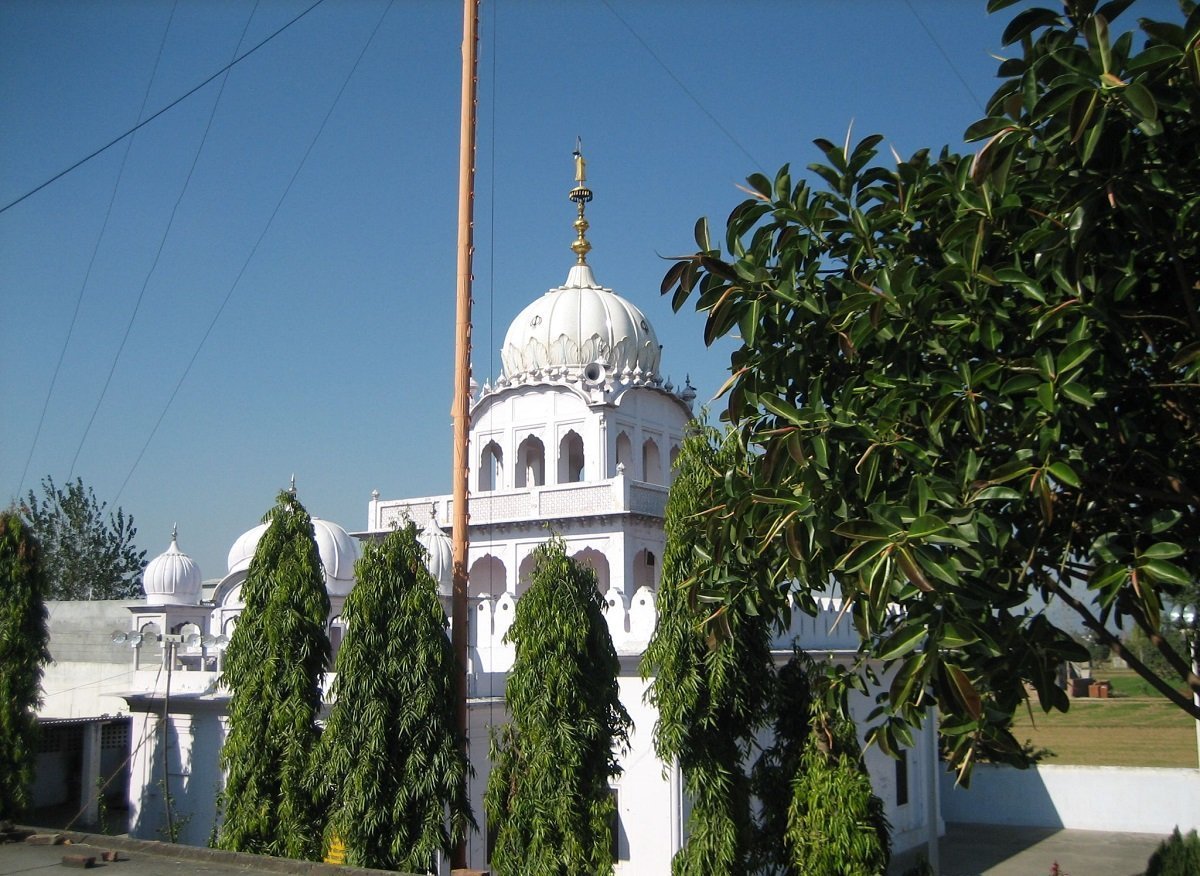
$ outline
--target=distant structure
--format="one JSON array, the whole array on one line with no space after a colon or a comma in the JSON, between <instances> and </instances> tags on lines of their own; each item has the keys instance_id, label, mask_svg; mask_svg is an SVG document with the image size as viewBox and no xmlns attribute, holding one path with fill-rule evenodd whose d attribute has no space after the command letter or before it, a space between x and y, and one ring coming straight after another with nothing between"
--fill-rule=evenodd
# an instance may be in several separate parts
<instances>
[{"instance_id":1,"label":"distant structure","mask_svg":"<svg viewBox=\"0 0 1200 876\"><path fill-rule=\"evenodd\" d=\"M687 379L677 387L662 373L662 347L648 319L636 305L598 282L588 261L586 162L577 150L570 200L576 204L574 261L564 282L530 303L511 321L501 349L502 374L478 389L471 404L469 704L471 747L476 774L470 792L482 830L470 840L471 866L486 866L490 836L481 799L488 779L488 730L505 721L504 688L515 653L504 637L531 576L533 550L553 532L561 536L573 556L595 569L613 642L621 658L620 695L635 723L622 775L613 783L618 805L616 868L620 874L666 873L684 835L689 807L676 766L658 761L651 742L656 715L646 704L638 665L656 623L655 596L664 544L663 516L674 463L692 415L696 393ZM224 646L243 608L241 588L264 525L250 528L231 546L225 577L203 586L195 563L179 550L177 538L145 570L145 601L54 604L51 647L57 657L86 642L92 659L64 660L47 672L43 724L63 730L39 760L39 804L82 809L81 821L96 823L101 811L127 806L130 832L136 836L159 839L175 828L183 842L205 845L211 832L221 780L217 757L227 728L227 694L216 685ZM379 538L408 519L418 523L447 611L451 592L451 549L444 527L453 512L451 495L382 500L375 491L368 504L367 526L353 536L335 523L313 518L332 607L328 625L335 652L343 638L341 608L354 583L355 539ZM927 776L931 746L925 739L900 762L868 751L875 791L885 802L897 853L925 842L938 805ZM798 613L792 628L775 643L780 663L790 657L794 641L816 656L850 655L859 644L849 624L833 624L841 603L830 595L815 619ZM109 621L123 628L122 642L109 645ZM164 790L170 793L173 825L167 825Z\"/></svg>"}]
</instances>

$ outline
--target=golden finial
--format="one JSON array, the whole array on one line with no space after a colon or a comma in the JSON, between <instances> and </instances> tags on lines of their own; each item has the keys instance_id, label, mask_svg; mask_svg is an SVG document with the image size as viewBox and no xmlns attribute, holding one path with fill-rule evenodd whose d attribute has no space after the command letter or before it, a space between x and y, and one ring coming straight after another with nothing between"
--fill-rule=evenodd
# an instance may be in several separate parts
<instances>
[{"instance_id":1,"label":"golden finial","mask_svg":"<svg viewBox=\"0 0 1200 876\"><path fill-rule=\"evenodd\" d=\"M569 199L576 203L578 214L573 226L576 230L578 236L570 248L577 254L577 264L586 264L586 255L592 248L585 235L589 225L584 215L586 203L593 199L592 191L586 186L586 161L582 154L581 140L577 136L577 144L574 152L575 172L575 184L569 195Z\"/></svg>"}]
</instances>

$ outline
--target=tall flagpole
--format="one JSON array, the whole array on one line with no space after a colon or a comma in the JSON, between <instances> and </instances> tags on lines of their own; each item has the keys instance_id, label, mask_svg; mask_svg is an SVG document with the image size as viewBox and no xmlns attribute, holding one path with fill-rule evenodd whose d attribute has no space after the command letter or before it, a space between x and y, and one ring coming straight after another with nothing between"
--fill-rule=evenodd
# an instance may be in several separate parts
<instances>
[{"instance_id":1,"label":"tall flagpole","mask_svg":"<svg viewBox=\"0 0 1200 876\"><path fill-rule=\"evenodd\" d=\"M468 647L468 571L467 567L470 373L474 186L476 127L478 30L479 0L464 0L464 22L463 26L458 217L457 291L454 398L452 410L453 432L453 509L452 532L453 587L452 600L452 642L457 664L457 723L465 751L469 755L467 655ZM465 837L455 844L452 856L452 869L467 868L467 841Z\"/></svg>"}]
</instances>

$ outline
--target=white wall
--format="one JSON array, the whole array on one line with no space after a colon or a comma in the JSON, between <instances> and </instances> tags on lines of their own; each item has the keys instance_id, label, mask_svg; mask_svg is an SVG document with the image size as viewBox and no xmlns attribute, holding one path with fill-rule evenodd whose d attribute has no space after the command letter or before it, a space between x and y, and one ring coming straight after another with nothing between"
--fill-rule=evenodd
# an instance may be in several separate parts
<instances>
[{"instance_id":1,"label":"white wall","mask_svg":"<svg viewBox=\"0 0 1200 876\"><path fill-rule=\"evenodd\" d=\"M946 822L959 822L1050 827L1089 830L1167 834L1177 825L1182 832L1200 828L1200 769L1181 769L1044 765L1024 770L1000 766L976 765L969 789L955 788L953 774L942 773L942 812Z\"/></svg>"}]
</instances>

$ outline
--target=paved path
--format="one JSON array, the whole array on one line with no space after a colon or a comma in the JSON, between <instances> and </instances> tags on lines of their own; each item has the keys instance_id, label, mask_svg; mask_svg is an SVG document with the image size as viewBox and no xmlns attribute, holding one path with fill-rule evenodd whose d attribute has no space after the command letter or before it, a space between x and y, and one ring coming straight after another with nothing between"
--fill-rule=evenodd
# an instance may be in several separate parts
<instances>
[{"instance_id":1,"label":"paved path","mask_svg":"<svg viewBox=\"0 0 1200 876\"><path fill-rule=\"evenodd\" d=\"M1047 876L1056 862L1063 876L1138 876L1144 872L1149 856L1165 837L1157 835L1044 828L962 824L949 824L939 844L941 876ZM913 855L895 862L891 872L899 873L916 859Z\"/></svg>"}]
</instances>

